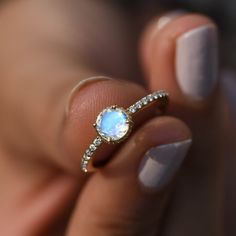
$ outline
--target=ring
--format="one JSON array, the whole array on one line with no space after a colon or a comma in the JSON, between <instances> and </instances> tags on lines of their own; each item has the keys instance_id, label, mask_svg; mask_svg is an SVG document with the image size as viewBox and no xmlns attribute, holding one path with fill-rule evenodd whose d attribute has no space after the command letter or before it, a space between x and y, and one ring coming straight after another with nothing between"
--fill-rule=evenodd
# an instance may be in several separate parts
<instances>
[{"instance_id":1,"label":"ring","mask_svg":"<svg viewBox=\"0 0 236 236\"><path fill-rule=\"evenodd\" d=\"M81 170L86 173L96 171L94 170L98 169L93 166L92 160L96 151L103 143L114 144L119 143L125 140L129 135L132 129L133 125L133 121L132 116L144 108L156 102L158 103L160 111L164 112L168 104L168 98L169 96L167 92L163 91L158 91L144 97L126 109L115 105L106 108L97 116L96 123L93 125L98 135L93 141L85 152L82 159L81 164Z\"/></svg>"}]
</instances>

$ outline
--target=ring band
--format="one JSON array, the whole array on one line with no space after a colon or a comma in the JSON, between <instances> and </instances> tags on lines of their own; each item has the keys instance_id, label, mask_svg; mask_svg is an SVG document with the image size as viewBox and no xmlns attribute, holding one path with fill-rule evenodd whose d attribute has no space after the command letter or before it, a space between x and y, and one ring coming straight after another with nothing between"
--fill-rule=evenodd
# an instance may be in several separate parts
<instances>
[{"instance_id":1,"label":"ring band","mask_svg":"<svg viewBox=\"0 0 236 236\"><path fill-rule=\"evenodd\" d=\"M81 164L81 170L86 173L95 171L97 169L93 165L92 160L96 151L104 142L111 144L119 143L125 140L129 135L132 129L133 125L132 115L136 114L138 112L144 108L157 102L159 106L158 106L161 111L164 112L168 104L168 93L164 91L158 91L144 97L129 107L130 108L125 109L116 105L111 106L104 109L97 117L96 123L93 125L96 130L98 135L93 141L85 152L82 159Z\"/></svg>"}]
</instances>

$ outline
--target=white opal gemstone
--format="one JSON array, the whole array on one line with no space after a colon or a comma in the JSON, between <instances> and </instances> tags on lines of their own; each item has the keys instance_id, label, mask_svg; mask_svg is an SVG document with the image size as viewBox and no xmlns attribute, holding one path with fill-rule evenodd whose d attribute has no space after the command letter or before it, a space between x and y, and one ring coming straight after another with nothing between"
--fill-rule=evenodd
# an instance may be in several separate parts
<instances>
[{"instance_id":1,"label":"white opal gemstone","mask_svg":"<svg viewBox=\"0 0 236 236\"><path fill-rule=\"evenodd\" d=\"M96 129L102 138L109 142L116 142L123 139L129 131L131 127L130 126L129 118L127 114L123 109L119 108L112 108L112 107L104 110L100 113L97 119L96 124Z\"/></svg>"}]
</instances>

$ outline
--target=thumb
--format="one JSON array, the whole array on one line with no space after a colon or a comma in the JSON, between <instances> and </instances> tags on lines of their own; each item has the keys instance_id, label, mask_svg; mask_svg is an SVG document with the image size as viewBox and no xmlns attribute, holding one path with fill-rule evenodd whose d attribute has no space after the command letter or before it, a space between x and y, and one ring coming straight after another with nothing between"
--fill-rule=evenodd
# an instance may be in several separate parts
<instances>
[{"instance_id":1,"label":"thumb","mask_svg":"<svg viewBox=\"0 0 236 236\"><path fill-rule=\"evenodd\" d=\"M191 136L187 127L180 121L173 118L164 117L153 119L143 126L133 135L116 155L112 161L102 169L96 173L89 179L79 200L70 224L67 236L84 235L88 236L113 235L147 235L153 235L158 232L158 221L165 205L167 194L170 188L166 187L171 181L184 158L191 143Z\"/></svg>"}]
</instances>

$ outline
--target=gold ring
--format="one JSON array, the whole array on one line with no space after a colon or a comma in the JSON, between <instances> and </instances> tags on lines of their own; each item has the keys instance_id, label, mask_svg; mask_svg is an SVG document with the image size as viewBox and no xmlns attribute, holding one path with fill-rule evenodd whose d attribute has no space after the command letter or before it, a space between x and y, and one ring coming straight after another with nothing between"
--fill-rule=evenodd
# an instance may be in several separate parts
<instances>
[{"instance_id":1,"label":"gold ring","mask_svg":"<svg viewBox=\"0 0 236 236\"><path fill-rule=\"evenodd\" d=\"M156 102L157 102L161 111L165 111L168 104L168 93L164 91L158 91L144 97L128 108L127 109L114 105L106 108L97 116L96 123L93 125L98 135L89 146L85 152L82 159L81 164L81 170L86 173L96 171L94 170L98 169L93 166L92 160L96 151L104 142L110 144L114 144L119 143L125 140L129 135L132 129L133 125L133 121L132 116L144 108Z\"/></svg>"}]
</instances>

